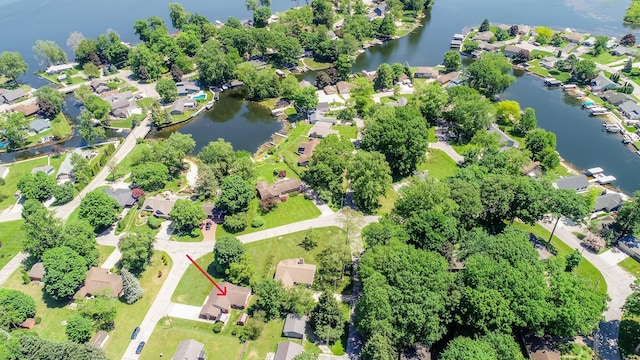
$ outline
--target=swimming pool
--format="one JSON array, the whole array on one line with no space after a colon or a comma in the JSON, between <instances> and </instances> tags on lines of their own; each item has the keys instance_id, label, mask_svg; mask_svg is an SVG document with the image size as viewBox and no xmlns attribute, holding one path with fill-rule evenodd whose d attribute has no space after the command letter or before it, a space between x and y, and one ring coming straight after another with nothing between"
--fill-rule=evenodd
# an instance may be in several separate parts
<instances>
[{"instance_id":1,"label":"swimming pool","mask_svg":"<svg viewBox=\"0 0 640 360\"><path fill-rule=\"evenodd\" d=\"M8 144L8 142L0 141L0 149L4 149Z\"/></svg>"},{"instance_id":2,"label":"swimming pool","mask_svg":"<svg viewBox=\"0 0 640 360\"><path fill-rule=\"evenodd\" d=\"M201 94L193 96L193 99L197 100L200 99L206 99L206 94Z\"/></svg>"}]
</instances>

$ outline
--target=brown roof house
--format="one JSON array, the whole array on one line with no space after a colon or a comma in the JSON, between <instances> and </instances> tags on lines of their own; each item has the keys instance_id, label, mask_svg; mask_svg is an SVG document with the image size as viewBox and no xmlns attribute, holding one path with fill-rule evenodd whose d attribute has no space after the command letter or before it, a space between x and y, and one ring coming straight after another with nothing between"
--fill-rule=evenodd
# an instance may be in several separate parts
<instances>
[{"instance_id":1,"label":"brown roof house","mask_svg":"<svg viewBox=\"0 0 640 360\"><path fill-rule=\"evenodd\" d=\"M310 264L306 264L302 258L296 259L286 259L279 262L276 269L274 279L282 281L285 287L290 287L302 284L309 287L313 284L314 276L315 278L316 265Z\"/></svg>"},{"instance_id":2,"label":"brown roof house","mask_svg":"<svg viewBox=\"0 0 640 360\"><path fill-rule=\"evenodd\" d=\"M238 286L232 284L227 282L219 283L220 288L226 288L227 290L225 296L217 296L218 292L217 288L214 288L200 311L199 317L208 320L220 321L225 322L228 320L228 315L231 309L244 309L248 303L252 293L251 288Z\"/></svg>"},{"instance_id":3,"label":"brown roof house","mask_svg":"<svg viewBox=\"0 0 640 360\"><path fill-rule=\"evenodd\" d=\"M43 262L39 262L35 264L34 264L30 270L28 274L31 281L41 281L44 276L46 272L42 263Z\"/></svg>"},{"instance_id":4,"label":"brown roof house","mask_svg":"<svg viewBox=\"0 0 640 360\"><path fill-rule=\"evenodd\" d=\"M111 273L106 269L96 267L92 267L87 273L86 279L84 280L84 284L75 294L74 298L78 299L83 297L96 295L104 291L109 295L113 297L120 297L123 293L123 288L122 277L119 275Z\"/></svg>"},{"instance_id":5,"label":"brown roof house","mask_svg":"<svg viewBox=\"0 0 640 360\"><path fill-rule=\"evenodd\" d=\"M349 83L345 81L341 81L336 84L337 92L342 95L349 94L350 92L350 87L351 87Z\"/></svg>"},{"instance_id":6,"label":"brown roof house","mask_svg":"<svg viewBox=\"0 0 640 360\"><path fill-rule=\"evenodd\" d=\"M302 183L299 179L283 179L277 181L273 184L269 184L264 181L258 182L256 188L258 191L260 198L263 199L271 197L278 197L294 192L300 192Z\"/></svg>"},{"instance_id":7,"label":"brown roof house","mask_svg":"<svg viewBox=\"0 0 640 360\"><path fill-rule=\"evenodd\" d=\"M204 350L204 344L192 339L184 340L180 342L172 360L206 360L206 353Z\"/></svg>"},{"instance_id":8,"label":"brown roof house","mask_svg":"<svg viewBox=\"0 0 640 360\"><path fill-rule=\"evenodd\" d=\"M417 78L436 79L439 75L439 71L436 69L432 67L417 67L413 77Z\"/></svg>"},{"instance_id":9,"label":"brown roof house","mask_svg":"<svg viewBox=\"0 0 640 360\"><path fill-rule=\"evenodd\" d=\"M330 128L334 125L332 123L328 122L319 121L314 124L314 125L310 131L309 136L309 137L318 138L322 139L330 135L334 134L338 134L338 131L332 129Z\"/></svg>"},{"instance_id":10,"label":"brown roof house","mask_svg":"<svg viewBox=\"0 0 640 360\"><path fill-rule=\"evenodd\" d=\"M320 142L320 141L316 139L312 139L309 141L300 143L297 153L299 154L299 158L298 165L301 166L306 166L315 149Z\"/></svg>"},{"instance_id":11,"label":"brown roof house","mask_svg":"<svg viewBox=\"0 0 640 360\"><path fill-rule=\"evenodd\" d=\"M36 114L40 109L37 103L33 103L35 104L24 105L20 105L15 107L14 110L18 112L22 112L26 117Z\"/></svg>"},{"instance_id":12,"label":"brown roof house","mask_svg":"<svg viewBox=\"0 0 640 360\"><path fill-rule=\"evenodd\" d=\"M442 75L437 78L436 80L439 84L444 85L448 83L453 79L458 77L461 74L458 72L454 71Z\"/></svg>"},{"instance_id":13,"label":"brown roof house","mask_svg":"<svg viewBox=\"0 0 640 360\"><path fill-rule=\"evenodd\" d=\"M170 213L175 203L175 199L154 197L151 197L144 200L142 210L151 212L155 216L161 218L170 219Z\"/></svg>"},{"instance_id":14,"label":"brown roof house","mask_svg":"<svg viewBox=\"0 0 640 360\"><path fill-rule=\"evenodd\" d=\"M36 324L35 318L28 318L22 323L21 323L20 327L25 329L29 329L30 330L34 328Z\"/></svg>"},{"instance_id":15,"label":"brown roof house","mask_svg":"<svg viewBox=\"0 0 640 360\"><path fill-rule=\"evenodd\" d=\"M285 341L287 342L282 342L277 345L277 349L274 356L273 360L292 360L296 356L304 352L304 348L300 345L296 343L289 341Z\"/></svg>"},{"instance_id":16,"label":"brown roof house","mask_svg":"<svg viewBox=\"0 0 640 360\"><path fill-rule=\"evenodd\" d=\"M107 82L105 80L95 79L90 82L90 88L96 93L100 94L104 92L109 91L109 87Z\"/></svg>"}]
</instances>

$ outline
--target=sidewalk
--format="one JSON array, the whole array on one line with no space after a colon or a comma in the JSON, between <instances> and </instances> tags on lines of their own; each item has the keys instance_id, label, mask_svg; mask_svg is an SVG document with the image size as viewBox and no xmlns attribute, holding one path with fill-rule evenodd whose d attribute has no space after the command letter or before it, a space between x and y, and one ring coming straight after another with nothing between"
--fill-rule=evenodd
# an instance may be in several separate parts
<instances>
[{"instance_id":1,"label":"sidewalk","mask_svg":"<svg viewBox=\"0 0 640 360\"><path fill-rule=\"evenodd\" d=\"M12 274L19 268L22 263L29 255L24 253L19 253L10 260L0 271L0 285L7 281L11 274Z\"/></svg>"}]
</instances>

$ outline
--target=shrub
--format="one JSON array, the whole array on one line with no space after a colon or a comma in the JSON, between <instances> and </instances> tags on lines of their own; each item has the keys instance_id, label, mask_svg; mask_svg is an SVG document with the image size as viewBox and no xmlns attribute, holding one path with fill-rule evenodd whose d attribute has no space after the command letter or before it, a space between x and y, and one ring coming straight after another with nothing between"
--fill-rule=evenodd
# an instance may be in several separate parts
<instances>
[{"instance_id":1,"label":"shrub","mask_svg":"<svg viewBox=\"0 0 640 360\"><path fill-rule=\"evenodd\" d=\"M0 178L0 186L5 185L5 179L4 178Z\"/></svg>"},{"instance_id":2,"label":"shrub","mask_svg":"<svg viewBox=\"0 0 640 360\"><path fill-rule=\"evenodd\" d=\"M241 212L233 215L226 216L224 221L223 226L227 231L233 233L243 231L247 226L247 213Z\"/></svg>"},{"instance_id":3,"label":"shrub","mask_svg":"<svg viewBox=\"0 0 640 360\"><path fill-rule=\"evenodd\" d=\"M214 333L219 333L221 332L224 325L222 322L218 322L214 324L212 329Z\"/></svg>"},{"instance_id":4,"label":"shrub","mask_svg":"<svg viewBox=\"0 0 640 360\"><path fill-rule=\"evenodd\" d=\"M262 227L264 224L265 223L263 218L260 216L256 216L253 220L251 224L252 227L257 228Z\"/></svg>"},{"instance_id":5,"label":"shrub","mask_svg":"<svg viewBox=\"0 0 640 360\"><path fill-rule=\"evenodd\" d=\"M29 276L27 272L25 271L23 271L21 275L22 280L25 285L30 283L31 281Z\"/></svg>"},{"instance_id":6,"label":"shrub","mask_svg":"<svg viewBox=\"0 0 640 360\"><path fill-rule=\"evenodd\" d=\"M150 216L148 219L147 223L150 228L154 229L158 229L163 221L163 220L154 216Z\"/></svg>"},{"instance_id":7,"label":"shrub","mask_svg":"<svg viewBox=\"0 0 640 360\"><path fill-rule=\"evenodd\" d=\"M35 317L35 324L40 324L42 319L40 318L42 317Z\"/></svg>"},{"instance_id":8,"label":"shrub","mask_svg":"<svg viewBox=\"0 0 640 360\"><path fill-rule=\"evenodd\" d=\"M195 238L201 235L201 230L199 228L195 228L191 230L190 236L194 238Z\"/></svg>"}]
</instances>

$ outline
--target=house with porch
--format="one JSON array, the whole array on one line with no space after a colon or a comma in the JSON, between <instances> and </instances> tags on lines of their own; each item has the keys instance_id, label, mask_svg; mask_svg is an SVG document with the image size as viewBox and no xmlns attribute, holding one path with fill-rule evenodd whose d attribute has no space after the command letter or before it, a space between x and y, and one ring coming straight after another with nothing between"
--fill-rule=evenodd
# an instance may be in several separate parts
<instances>
[{"instance_id":1,"label":"house with porch","mask_svg":"<svg viewBox=\"0 0 640 360\"><path fill-rule=\"evenodd\" d=\"M600 93L610 89L613 89L617 87L617 84L605 76L603 72L600 72L597 77L592 80L590 84L592 92L596 93Z\"/></svg>"},{"instance_id":2,"label":"house with porch","mask_svg":"<svg viewBox=\"0 0 640 360\"><path fill-rule=\"evenodd\" d=\"M82 287L78 290L74 296L75 299L80 299L89 296L93 296L105 293L107 295L116 298L120 297L123 293L123 289L122 276L112 273L107 269L96 267L92 267L88 271Z\"/></svg>"},{"instance_id":3,"label":"house with porch","mask_svg":"<svg viewBox=\"0 0 640 360\"><path fill-rule=\"evenodd\" d=\"M247 306L252 293L251 288L233 285L233 284L227 282L223 282L218 285L223 289L226 288L226 296L217 296L219 292L217 288L213 289L200 311L199 316L200 318L208 320L226 322L228 320L230 309L243 309Z\"/></svg>"},{"instance_id":4,"label":"house with porch","mask_svg":"<svg viewBox=\"0 0 640 360\"><path fill-rule=\"evenodd\" d=\"M301 285L308 287L312 286L316 270L316 265L305 263L304 259L300 258L294 259L284 259L278 263L274 277L275 280L281 281L285 287L291 287Z\"/></svg>"}]
</instances>

